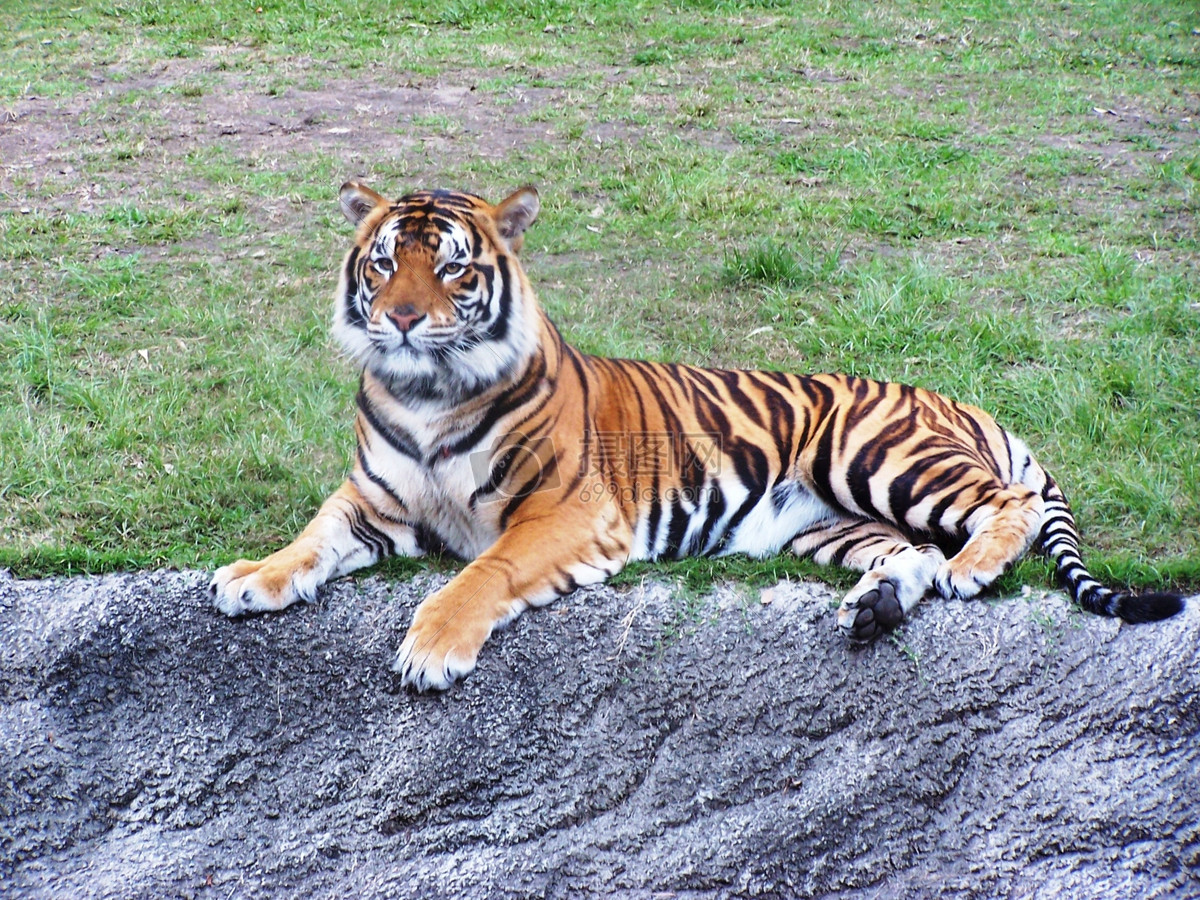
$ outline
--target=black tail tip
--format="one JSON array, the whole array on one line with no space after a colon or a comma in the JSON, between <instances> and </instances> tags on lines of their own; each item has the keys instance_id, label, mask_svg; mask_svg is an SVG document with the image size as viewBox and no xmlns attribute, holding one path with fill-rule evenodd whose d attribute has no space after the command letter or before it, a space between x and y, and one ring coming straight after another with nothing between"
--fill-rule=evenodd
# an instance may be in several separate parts
<instances>
[{"instance_id":1,"label":"black tail tip","mask_svg":"<svg viewBox=\"0 0 1200 900\"><path fill-rule=\"evenodd\" d=\"M1127 623L1143 623L1160 621L1172 617L1183 610L1185 604L1183 595L1164 592L1154 592L1138 595L1124 594L1118 598L1117 615Z\"/></svg>"}]
</instances>

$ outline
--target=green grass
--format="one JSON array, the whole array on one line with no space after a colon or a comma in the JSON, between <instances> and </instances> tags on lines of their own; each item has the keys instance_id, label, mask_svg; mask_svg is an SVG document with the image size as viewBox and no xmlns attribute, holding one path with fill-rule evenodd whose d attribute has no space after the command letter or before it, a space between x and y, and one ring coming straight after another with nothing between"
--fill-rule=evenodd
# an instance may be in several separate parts
<instances>
[{"instance_id":1,"label":"green grass","mask_svg":"<svg viewBox=\"0 0 1200 900\"><path fill-rule=\"evenodd\" d=\"M1026 441L1069 493L1096 573L1121 583L1200 585L1200 43L1196 8L1187 2L1096 3L688 2L670 10L643 3L459 0L382 9L368 4L115 2L93 7L53 1L0 7L0 439L0 564L31 574L163 565L204 567L277 548L297 532L344 475L351 455L353 377L325 337L337 265L351 235L336 206L336 187L354 175L393 195L417 186L463 187L497 198L523 183L537 183L545 203L524 255L535 287L567 336L588 352L795 371L839 370L921 384L989 409ZM723 578L758 583L815 571L805 563L783 559L686 562L663 569L690 590ZM1035 559L1006 576L1001 589L1050 581L1047 566Z\"/></svg>"}]
</instances>

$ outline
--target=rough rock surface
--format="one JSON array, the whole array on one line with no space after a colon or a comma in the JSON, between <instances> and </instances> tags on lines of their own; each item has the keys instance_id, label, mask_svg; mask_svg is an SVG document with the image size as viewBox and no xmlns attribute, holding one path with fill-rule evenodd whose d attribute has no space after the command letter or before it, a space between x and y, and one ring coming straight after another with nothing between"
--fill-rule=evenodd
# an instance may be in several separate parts
<instances>
[{"instance_id":1,"label":"rough rock surface","mask_svg":"<svg viewBox=\"0 0 1200 900\"><path fill-rule=\"evenodd\" d=\"M443 695L419 696L401 690L387 664L418 599L442 579L430 574L400 585L373 578L330 585L315 603L278 614L231 622L209 609L201 573L152 573L66 580L17 581L0 572L0 739L6 771L0 782L0 895L7 897L710 897L1200 897L1200 612L1196 604L1170 622L1134 627L1072 613L1057 595L983 603L928 602L895 639L853 649L835 633L827 586L782 584L765 593L724 589L701 600L682 600L663 585L585 591L523 617L488 643L475 676Z\"/></svg>"}]
</instances>

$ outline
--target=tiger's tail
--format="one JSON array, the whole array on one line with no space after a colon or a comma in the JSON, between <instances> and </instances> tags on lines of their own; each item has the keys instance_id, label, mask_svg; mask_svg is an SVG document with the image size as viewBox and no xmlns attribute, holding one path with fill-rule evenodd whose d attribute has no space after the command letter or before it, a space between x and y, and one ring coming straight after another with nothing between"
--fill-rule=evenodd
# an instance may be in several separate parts
<instances>
[{"instance_id":1,"label":"tiger's tail","mask_svg":"<svg viewBox=\"0 0 1200 900\"><path fill-rule=\"evenodd\" d=\"M1154 592L1139 594L1114 590L1101 584L1085 568L1080 553L1080 539L1072 513L1061 490L1047 472L1046 483L1042 492L1045 510L1036 544L1054 562L1058 577L1066 587L1075 603L1088 612L1104 616L1120 618L1129 623L1154 622L1174 616L1184 608L1184 595L1168 592Z\"/></svg>"}]
</instances>

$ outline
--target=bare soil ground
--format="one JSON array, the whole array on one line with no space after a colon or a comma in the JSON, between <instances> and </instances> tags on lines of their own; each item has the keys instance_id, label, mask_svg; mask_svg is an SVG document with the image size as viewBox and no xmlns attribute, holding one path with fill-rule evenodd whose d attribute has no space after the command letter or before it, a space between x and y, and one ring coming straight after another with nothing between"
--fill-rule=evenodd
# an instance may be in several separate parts
<instances>
[{"instance_id":1,"label":"bare soil ground","mask_svg":"<svg viewBox=\"0 0 1200 900\"><path fill-rule=\"evenodd\" d=\"M354 78L323 77L319 88L290 87L274 94L214 59L166 61L152 72L113 78L97 72L91 78L95 91L62 100L28 96L0 114L0 189L20 196L13 179L54 196L57 211L87 211L95 206L95 186L81 182L80 155L108 150L114 142L124 142L117 174L134 197L143 187L172 176L177 155L217 147L236 156L270 162L272 157L299 158L316 150L339 161L347 178L402 161L414 183L439 177L439 161L449 157L503 158L516 147L540 141L566 142L551 126L535 121L537 111L560 104L581 102L566 89L525 87L498 92L479 90L470 74L445 73L434 79L398 79L386 71L355 74ZM597 144L636 142L651 135L654 129L610 121L593 123L581 137ZM733 137L720 130L689 129L689 139L708 147L734 146ZM103 117L90 113L98 97L120 100L124 96L135 97L126 104L106 102ZM619 82L621 69L597 71L598 83ZM654 97L657 112L669 116L672 94ZM290 63L295 72L316 65L300 60Z\"/></svg>"},{"instance_id":2,"label":"bare soil ground","mask_svg":"<svg viewBox=\"0 0 1200 900\"><path fill-rule=\"evenodd\" d=\"M402 163L414 183L435 183L446 158L503 158L515 148L535 142L566 145L569 139L552 125L536 121L538 111L566 104L588 109L580 93L561 88L519 87L497 91L481 90L473 73L447 71L435 78L403 77L381 68L332 77L321 71L318 87L289 86L276 91L224 64L215 48L208 57L164 61L150 72L97 68L89 78L94 90L64 100L40 98L35 92L0 111L0 190L20 195L15 183L48 190L62 211L91 209L98 186L82 183L81 154L103 152L115 142L127 142L114 172L132 193L172 174L178 155L216 147L247 159L298 158L317 150L339 160L347 177ZM1033 139L1029 145L1091 150L1104 170L1151 158L1160 161L1194 144L1187 131L1170 140L1169 120L1130 99L1111 108L1098 106L1091 112L1114 130L1121 140L1101 142L1050 135ZM616 146L660 137L665 128L700 145L722 150L738 144L727 128L670 127L679 106L679 85L663 83L653 96L632 97L632 106L653 106L658 124L641 126L619 121L592 121L577 139ZM1138 198L1098 196L1094 190L1101 180L1078 174L1063 186L1082 211L1139 205ZM768 123L787 132L828 131L834 121L775 121L768 115ZM598 89L625 81L624 70L612 67L594 72ZM295 79L320 68L316 61L293 58L283 73ZM93 114L97 99L120 99L134 97L128 103L103 102L103 115ZM839 77L814 71L810 77L818 83ZM809 188L823 179L807 179Z\"/></svg>"}]
</instances>

